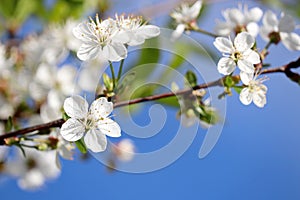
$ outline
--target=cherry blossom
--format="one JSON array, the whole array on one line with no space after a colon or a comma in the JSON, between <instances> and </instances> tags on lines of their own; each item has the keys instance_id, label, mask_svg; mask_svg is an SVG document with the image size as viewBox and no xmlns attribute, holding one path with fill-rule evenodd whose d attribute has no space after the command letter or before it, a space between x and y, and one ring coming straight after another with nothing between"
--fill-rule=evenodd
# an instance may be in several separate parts
<instances>
[{"instance_id":1,"label":"cherry blossom","mask_svg":"<svg viewBox=\"0 0 300 200\"><path fill-rule=\"evenodd\" d=\"M228 38L222 37L217 37L214 42L214 46L221 52L223 53L223 57L219 60L218 65L218 71L224 75L228 75L232 73L235 69L237 64L241 71L252 74L254 73L254 64L260 63L260 58L259 54L255 51L251 49L253 47L255 40L248 32L243 32L238 34L235 38L233 44Z\"/></svg>"},{"instance_id":2,"label":"cherry blossom","mask_svg":"<svg viewBox=\"0 0 300 200\"><path fill-rule=\"evenodd\" d=\"M263 25L260 30L261 35L263 39L267 41L271 40L276 44L281 40L284 46L289 50L300 50L300 36L296 33L292 32L294 31L296 27L295 22L291 16L284 13L281 13L281 17L278 21L276 14L269 10L265 14L263 18Z\"/></svg>"},{"instance_id":3,"label":"cherry blossom","mask_svg":"<svg viewBox=\"0 0 300 200\"><path fill-rule=\"evenodd\" d=\"M249 33L254 37L256 37L259 31L258 21L260 20L263 14L263 12L260 8L256 7L252 8L249 10L247 5L244 5L244 10L241 6L238 8L229 8L223 11L222 14L225 19L225 21L217 21L216 27L215 28L215 32L220 35L224 36L228 36L232 33L236 34L243 31L247 31Z\"/></svg>"},{"instance_id":4,"label":"cherry blossom","mask_svg":"<svg viewBox=\"0 0 300 200\"><path fill-rule=\"evenodd\" d=\"M241 76L242 79L244 79L244 84L248 86L244 88L243 88L240 94L239 98L241 102L245 105L249 105L253 100L253 102L257 107L263 108L266 103L266 97L267 87L263 84L262 83L266 80L265 78L259 79L255 79L257 78L257 74L256 76L253 76L253 74L248 74L242 73Z\"/></svg>"},{"instance_id":5,"label":"cherry blossom","mask_svg":"<svg viewBox=\"0 0 300 200\"><path fill-rule=\"evenodd\" d=\"M196 20L200 12L202 5L202 1L197 1L191 6L190 7L187 3L183 3L169 15L173 18L174 18L177 24L176 30L173 32L172 37L173 39L177 39L178 38L182 35L185 30L192 26L196 26Z\"/></svg>"},{"instance_id":6,"label":"cherry blossom","mask_svg":"<svg viewBox=\"0 0 300 200\"><path fill-rule=\"evenodd\" d=\"M107 145L107 141L106 136L115 137L121 137L121 130L118 124L108 117L111 112L112 112L113 108L112 102L108 102L106 98L102 97L96 100L91 104L90 109L88 109L88 104L86 100L80 96L77 95L72 97L67 98L64 103L64 109L67 114L70 118L62 125L61 130L61 134L64 139L71 142L77 141L83 138L87 148L94 152L100 152L105 150Z\"/></svg>"}]
</instances>

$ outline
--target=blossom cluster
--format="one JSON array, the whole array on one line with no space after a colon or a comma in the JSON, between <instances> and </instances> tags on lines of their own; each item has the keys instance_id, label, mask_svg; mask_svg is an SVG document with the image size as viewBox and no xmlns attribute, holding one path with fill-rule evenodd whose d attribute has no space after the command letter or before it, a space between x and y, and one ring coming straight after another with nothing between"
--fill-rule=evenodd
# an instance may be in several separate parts
<instances>
[{"instance_id":1,"label":"blossom cluster","mask_svg":"<svg viewBox=\"0 0 300 200\"><path fill-rule=\"evenodd\" d=\"M158 36L160 34L160 30L157 26L151 25L145 25L141 17L130 16L126 17L123 15L120 16L116 15L116 19L109 18L102 21L101 22L97 14L95 21L90 17L90 22L85 22L81 23L75 28L73 30L75 37L79 39L82 43L77 53L78 58L84 61L87 60L93 59L97 57L102 57L109 61L114 62L119 61L127 57L127 52L126 45L130 46L134 46L142 44L147 39Z\"/></svg>"}]
</instances>

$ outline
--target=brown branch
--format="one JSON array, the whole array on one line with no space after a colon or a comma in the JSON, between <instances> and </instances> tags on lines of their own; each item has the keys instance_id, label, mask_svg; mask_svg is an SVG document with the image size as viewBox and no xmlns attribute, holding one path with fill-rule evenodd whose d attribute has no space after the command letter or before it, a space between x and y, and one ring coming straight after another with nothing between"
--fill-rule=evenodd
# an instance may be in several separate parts
<instances>
[{"instance_id":1,"label":"brown branch","mask_svg":"<svg viewBox=\"0 0 300 200\"><path fill-rule=\"evenodd\" d=\"M154 95L146 97L139 98L127 101L117 102L114 104L114 108L121 107L129 105L136 104L149 101L157 100L174 96L178 95L182 95L191 92L191 91L210 87L219 86L223 86L223 83L224 77L219 79L218 80L207 83L198 85L192 88L186 89L181 90L177 92L172 92ZM20 136L34 131L45 130L55 127L60 127L64 123L64 119L60 119L47 123L34 126L18 130L1 135L0 136L0 145L6 144L5 143L5 139L7 138ZM291 71L291 69L300 67L300 57L295 61L291 62L287 64L277 68L266 69L261 71L261 74L282 73L283 73L293 81L300 83L300 75Z\"/></svg>"}]
</instances>

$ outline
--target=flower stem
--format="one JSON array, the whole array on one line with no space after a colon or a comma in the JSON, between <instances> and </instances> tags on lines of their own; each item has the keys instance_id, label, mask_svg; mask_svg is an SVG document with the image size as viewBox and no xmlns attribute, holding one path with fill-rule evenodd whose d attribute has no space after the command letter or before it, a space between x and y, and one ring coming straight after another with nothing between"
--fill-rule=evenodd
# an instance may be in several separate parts
<instances>
[{"instance_id":1,"label":"flower stem","mask_svg":"<svg viewBox=\"0 0 300 200\"><path fill-rule=\"evenodd\" d=\"M109 61L109 64L112 76L113 82L113 90L115 87L115 82L116 82L114 69L112 64L113 63Z\"/></svg>"},{"instance_id":2,"label":"flower stem","mask_svg":"<svg viewBox=\"0 0 300 200\"><path fill-rule=\"evenodd\" d=\"M218 37L219 37L219 35L209 32L205 30L201 29L197 27L194 28L190 30L207 35L215 38Z\"/></svg>"},{"instance_id":3,"label":"flower stem","mask_svg":"<svg viewBox=\"0 0 300 200\"><path fill-rule=\"evenodd\" d=\"M269 41L266 45L261 52L261 57L263 61L264 59L268 53L268 49L271 45L272 44L274 43L270 40Z\"/></svg>"},{"instance_id":4,"label":"flower stem","mask_svg":"<svg viewBox=\"0 0 300 200\"><path fill-rule=\"evenodd\" d=\"M122 73L123 66L124 62L124 59L122 59L120 63L120 65L118 73L117 82L120 80Z\"/></svg>"}]
</instances>

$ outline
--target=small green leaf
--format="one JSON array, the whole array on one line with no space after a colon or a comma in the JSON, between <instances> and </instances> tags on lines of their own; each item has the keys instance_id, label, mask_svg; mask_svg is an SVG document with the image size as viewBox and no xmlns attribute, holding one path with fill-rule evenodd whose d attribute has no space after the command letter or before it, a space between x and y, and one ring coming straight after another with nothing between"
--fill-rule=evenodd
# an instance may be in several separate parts
<instances>
[{"instance_id":1,"label":"small green leaf","mask_svg":"<svg viewBox=\"0 0 300 200\"><path fill-rule=\"evenodd\" d=\"M102 77L103 77L103 82L108 92L109 90L109 92L113 91L113 81L105 72Z\"/></svg>"},{"instance_id":2,"label":"small green leaf","mask_svg":"<svg viewBox=\"0 0 300 200\"><path fill-rule=\"evenodd\" d=\"M192 86L190 87L193 87L197 85L197 78L194 72L190 71L187 71L185 75L185 77L190 85Z\"/></svg>"},{"instance_id":3,"label":"small green leaf","mask_svg":"<svg viewBox=\"0 0 300 200\"><path fill-rule=\"evenodd\" d=\"M233 89L239 94L240 94L243 88L243 86L233 86Z\"/></svg>"},{"instance_id":4,"label":"small green leaf","mask_svg":"<svg viewBox=\"0 0 300 200\"><path fill-rule=\"evenodd\" d=\"M85 144L83 140L84 139L79 139L81 140L75 141L75 143L80 152L84 154L87 153L87 149Z\"/></svg>"},{"instance_id":5,"label":"small green leaf","mask_svg":"<svg viewBox=\"0 0 300 200\"><path fill-rule=\"evenodd\" d=\"M5 132L10 132L13 128L13 121L11 116L10 116L5 124Z\"/></svg>"},{"instance_id":6,"label":"small green leaf","mask_svg":"<svg viewBox=\"0 0 300 200\"><path fill-rule=\"evenodd\" d=\"M67 121L70 117L64 112L63 113L62 117L63 119L63 120Z\"/></svg>"}]
</instances>

